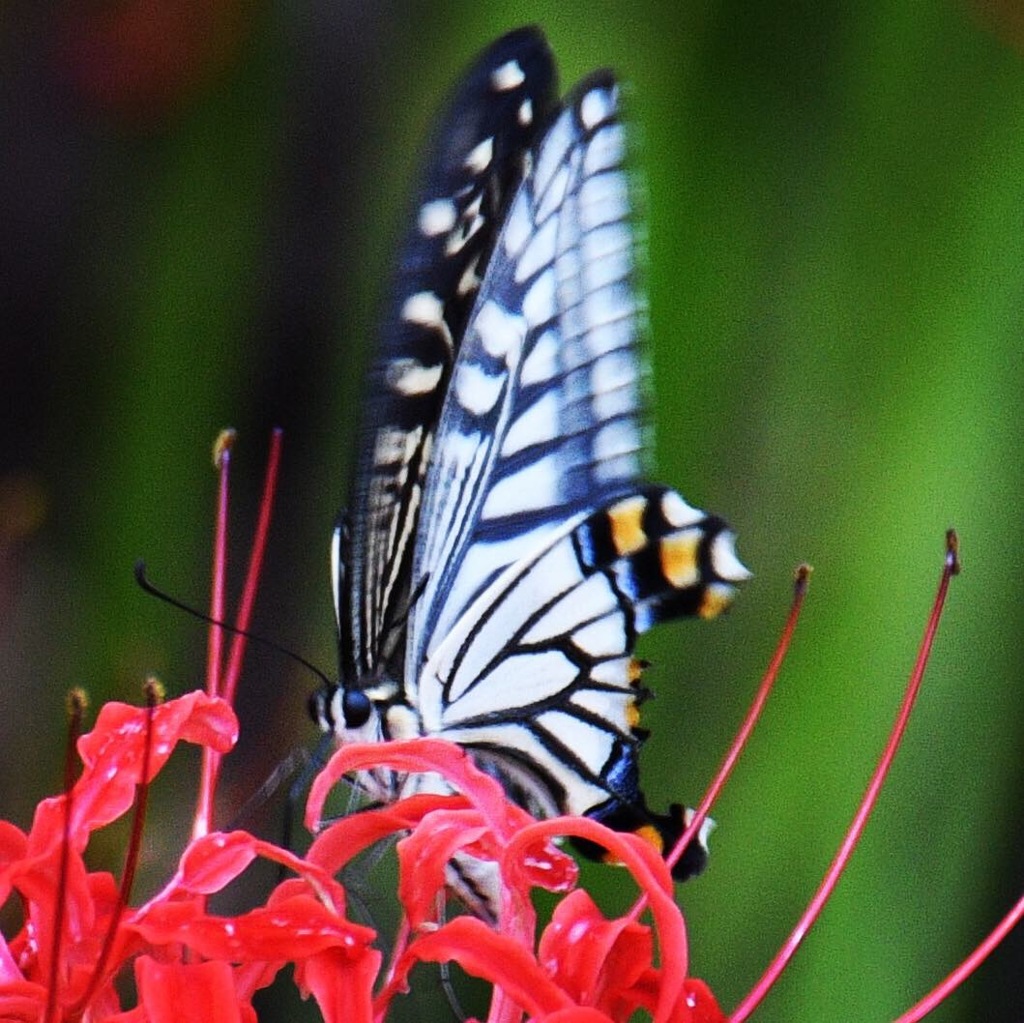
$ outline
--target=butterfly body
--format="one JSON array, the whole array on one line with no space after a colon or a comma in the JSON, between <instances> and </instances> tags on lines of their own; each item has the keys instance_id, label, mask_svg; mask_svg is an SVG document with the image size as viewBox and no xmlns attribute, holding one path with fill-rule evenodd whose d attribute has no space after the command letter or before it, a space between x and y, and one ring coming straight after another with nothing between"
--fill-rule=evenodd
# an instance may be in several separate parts
<instances>
[{"instance_id":1,"label":"butterfly body","mask_svg":"<svg viewBox=\"0 0 1024 1023\"><path fill-rule=\"evenodd\" d=\"M342 684L316 698L315 715L342 742L436 735L463 745L531 812L587 814L622 830L640 830L671 843L684 827L679 806L666 815L649 811L638 784L639 707L646 695L634 651L637 637L656 622L683 615L711 616L729 604L734 583L747 577L724 522L692 508L671 489L642 482L641 361L637 352L642 312L634 283L634 245L617 83L608 71L588 76L555 105L553 60L539 31L523 28L496 42L469 71L442 121L370 378L352 508L339 524L332 556L342 664ZM391 800L418 783L382 772L360 780L373 799ZM704 852L696 846L677 873L700 870Z\"/></svg>"}]
</instances>

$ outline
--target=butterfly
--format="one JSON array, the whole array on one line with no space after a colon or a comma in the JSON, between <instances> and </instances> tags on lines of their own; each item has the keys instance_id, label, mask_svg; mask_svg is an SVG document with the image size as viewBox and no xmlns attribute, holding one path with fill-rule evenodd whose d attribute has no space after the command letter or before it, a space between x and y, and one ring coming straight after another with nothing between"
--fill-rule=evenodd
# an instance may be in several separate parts
<instances>
[{"instance_id":1,"label":"butterfly","mask_svg":"<svg viewBox=\"0 0 1024 1023\"><path fill-rule=\"evenodd\" d=\"M410 228L402 246L375 360L370 368L350 506L338 519L331 556L341 662L340 682L313 697L314 718L341 742L436 736L460 744L534 815L585 814L619 830L638 831L667 849L682 832L687 817L678 805L664 815L648 808L638 780L639 706L647 695L634 649L638 636L659 621L685 615L711 617L730 605L736 583L747 577L725 522L692 508L673 489L643 482L642 365L637 351L643 313L635 285L635 253L618 86L610 71L593 72L558 102L554 59L540 30L528 26L500 38L484 51L461 80L435 130ZM370 797L387 802L409 792L414 780L380 770L359 778ZM696 842L675 868L680 878L701 870L707 850ZM466 876L455 887L484 916L487 896Z\"/></svg>"}]
</instances>

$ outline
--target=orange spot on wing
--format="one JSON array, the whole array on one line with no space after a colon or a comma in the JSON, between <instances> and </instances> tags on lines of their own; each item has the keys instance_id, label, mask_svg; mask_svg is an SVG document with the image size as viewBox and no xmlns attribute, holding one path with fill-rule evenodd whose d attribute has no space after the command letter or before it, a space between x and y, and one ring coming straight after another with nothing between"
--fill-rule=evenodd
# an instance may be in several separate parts
<instances>
[{"instance_id":1,"label":"orange spot on wing","mask_svg":"<svg viewBox=\"0 0 1024 1023\"><path fill-rule=\"evenodd\" d=\"M619 555L626 555L634 553L644 547L648 541L642 525L642 517L647 505L646 499L638 496L621 501L609 510L609 520L613 542Z\"/></svg>"},{"instance_id":2,"label":"orange spot on wing","mask_svg":"<svg viewBox=\"0 0 1024 1023\"><path fill-rule=\"evenodd\" d=\"M699 534L691 530L674 533L662 541L660 547L661 568L664 576L671 585L680 589L695 585L699 578L697 564Z\"/></svg>"},{"instance_id":3,"label":"orange spot on wing","mask_svg":"<svg viewBox=\"0 0 1024 1023\"><path fill-rule=\"evenodd\" d=\"M724 611L733 603L733 592L732 587L720 585L713 585L708 587L702 599L698 615L703 618L712 618Z\"/></svg>"}]
</instances>

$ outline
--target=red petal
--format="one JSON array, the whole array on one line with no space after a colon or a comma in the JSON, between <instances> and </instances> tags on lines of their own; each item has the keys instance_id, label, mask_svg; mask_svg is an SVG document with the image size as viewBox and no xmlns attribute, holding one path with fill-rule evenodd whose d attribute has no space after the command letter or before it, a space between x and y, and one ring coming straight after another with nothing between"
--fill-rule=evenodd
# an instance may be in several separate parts
<instances>
[{"instance_id":1,"label":"red petal","mask_svg":"<svg viewBox=\"0 0 1024 1023\"><path fill-rule=\"evenodd\" d=\"M690 1011L690 1016L685 1018L691 1023L728 1023L728 1018L719 1007L711 991L703 981L691 977L685 982L683 994L683 1002Z\"/></svg>"},{"instance_id":2,"label":"red petal","mask_svg":"<svg viewBox=\"0 0 1024 1023\"><path fill-rule=\"evenodd\" d=\"M315 887L319 894L339 907L344 906L344 891L324 868L272 843L258 839L243 831L214 832L192 841L181 858L176 876L169 889L180 888L192 894L211 894L221 890L243 872L257 856L279 864L293 871Z\"/></svg>"},{"instance_id":3,"label":"red petal","mask_svg":"<svg viewBox=\"0 0 1024 1023\"><path fill-rule=\"evenodd\" d=\"M566 897L556 908L539 944L538 959L552 977L580 1004L610 1007L604 1000L606 986L610 988L613 997L628 990L641 976L645 968L651 966L654 946L650 929L625 918L609 920L598 909L586 891L578 889Z\"/></svg>"},{"instance_id":4,"label":"red petal","mask_svg":"<svg viewBox=\"0 0 1024 1023\"><path fill-rule=\"evenodd\" d=\"M178 879L182 887L191 893L200 894L210 894L220 891L246 869L257 856L257 840L245 832L237 831L227 834L219 832L200 837L189 844L179 863Z\"/></svg>"},{"instance_id":5,"label":"red petal","mask_svg":"<svg viewBox=\"0 0 1024 1023\"><path fill-rule=\"evenodd\" d=\"M7 979L5 974L0 991L0 1020L12 1023L35 1023L42 1019L47 1000L47 990L43 985L19 979Z\"/></svg>"},{"instance_id":6,"label":"red petal","mask_svg":"<svg viewBox=\"0 0 1024 1023\"><path fill-rule=\"evenodd\" d=\"M140 1005L144 1006L149 1023L208 1023L212 1020L222 1023L241 1023L242 1017L234 983L231 967L225 962L183 963L162 964L147 956L140 956L136 961L136 976Z\"/></svg>"},{"instance_id":7,"label":"red petal","mask_svg":"<svg viewBox=\"0 0 1024 1023\"><path fill-rule=\"evenodd\" d=\"M101 709L94 729L79 739L78 750L85 767L74 789L72 835L81 836L115 820L128 810L134 801L136 787L141 781L146 745L147 716L152 712L152 738L147 776L150 781L164 765L178 741L188 741L226 753L237 739L238 725L234 713L224 701L210 697L201 691L195 691L149 710L118 703L107 703Z\"/></svg>"},{"instance_id":8,"label":"red petal","mask_svg":"<svg viewBox=\"0 0 1024 1023\"><path fill-rule=\"evenodd\" d=\"M338 882L331 878L311 884L307 877L284 880L274 890L265 904L269 909L298 897L310 897L312 891L314 896L327 910L339 916L343 916L347 898L344 887Z\"/></svg>"},{"instance_id":9,"label":"red petal","mask_svg":"<svg viewBox=\"0 0 1024 1023\"><path fill-rule=\"evenodd\" d=\"M368 809L351 815L333 823L317 836L307 854L307 861L320 865L330 874L336 874L353 858L375 843L398 833L403 833L415 827L427 813L440 808L464 807L468 805L464 799L455 795L419 794L380 808Z\"/></svg>"},{"instance_id":10,"label":"red petal","mask_svg":"<svg viewBox=\"0 0 1024 1023\"><path fill-rule=\"evenodd\" d=\"M592 1007L573 1007L554 1012L541 1017L535 1017L530 1023L615 1023L615 1019Z\"/></svg>"},{"instance_id":11,"label":"red petal","mask_svg":"<svg viewBox=\"0 0 1024 1023\"><path fill-rule=\"evenodd\" d=\"M35 938L41 952L42 968L46 969L54 932L58 881L61 877L60 848L55 846L44 854L25 859L9 872L10 884L21 893L27 905L27 914L35 931ZM80 855L73 850L69 853L64 874L64 899L63 928L68 940L74 943L94 934L96 919L96 909L88 872ZM103 875L111 882L110 875Z\"/></svg>"},{"instance_id":12,"label":"red petal","mask_svg":"<svg viewBox=\"0 0 1024 1023\"><path fill-rule=\"evenodd\" d=\"M438 773L488 818L491 827L504 837L509 837L515 828L509 818L509 811L517 811L522 818L528 816L508 803L500 783L477 768L462 748L443 740L422 738L399 742L349 744L339 749L314 781L307 805L306 822L311 831L318 830L324 804L330 791L345 774L364 769L387 768L404 773Z\"/></svg>"},{"instance_id":13,"label":"red petal","mask_svg":"<svg viewBox=\"0 0 1024 1023\"><path fill-rule=\"evenodd\" d=\"M539 888L553 892L569 892L578 882L579 866L573 857L557 848L548 836L539 836L532 840L503 847L501 861L503 874L507 884L520 890ZM519 832L529 834L527 830L535 822L531 819Z\"/></svg>"},{"instance_id":14,"label":"red petal","mask_svg":"<svg viewBox=\"0 0 1024 1023\"><path fill-rule=\"evenodd\" d=\"M652 846L635 835L615 832L589 818L563 817L533 823L513 838L507 851L508 860L514 860L537 839L563 835L578 836L604 846L632 875L646 896L655 921L661 958L661 982L655 1014L656 1018L663 1019L680 998L686 976L688 954L685 923L673 896L673 883L667 866Z\"/></svg>"},{"instance_id":15,"label":"red petal","mask_svg":"<svg viewBox=\"0 0 1024 1023\"><path fill-rule=\"evenodd\" d=\"M396 976L403 983L415 961L455 961L469 974L483 978L498 987L530 1016L541 1016L571 1007L570 999L547 975L527 949L473 917L458 917L434 932L418 936L396 967Z\"/></svg>"},{"instance_id":16,"label":"red petal","mask_svg":"<svg viewBox=\"0 0 1024 1023\"><path fill-rule=\"evenodd\" d=\"M154 945L180 942L206 958L242 962L284 963L293 962L333 947L342 950L353 958L361 956L376 936L374 931L346 920L306 893L275 901L272 906L262 907L237 917L221 917L203 914L196 899L187 903L157 903L130 923L131 928Z\"/></svg>"},{"instance_id":17,"label":"red petal","mask_svg":"<svg viewBox=\"0 0 1024 1023\"><path fill-rule=\"evenodd\" d=\"M295 979L301 991L313 993L326 1023L371 1023L373 1016L373 988L382 960L381 952L369 949L355 960L336 949L327 949L296 966Z\"/></svg>"},{"instance_id":18,"label":"red petal","mask_svg":"<svg viewBox=\"0 0 1024 1023\"><path fill-rule=\"evenodd\" d=\"M27 837L24 832L13 824L0 819L0 870L25 856L27 851Z\"/></svg>"},{"instance_id":19,"label":"red petal","mask_svg":"<svg viewBox=\"0 0 1024 1023\"><path fill-rule=\"evenodd\" d=\"M488 835L487 829L479 823L480 815L474 810L458 811L438 811L428 815L410 835L397 843L397 851L399 862L399 898L413 928L418 928L423 922L435 919L437 894L445 888L447 866L451 859Z\"/></svg>"}]
</instances>

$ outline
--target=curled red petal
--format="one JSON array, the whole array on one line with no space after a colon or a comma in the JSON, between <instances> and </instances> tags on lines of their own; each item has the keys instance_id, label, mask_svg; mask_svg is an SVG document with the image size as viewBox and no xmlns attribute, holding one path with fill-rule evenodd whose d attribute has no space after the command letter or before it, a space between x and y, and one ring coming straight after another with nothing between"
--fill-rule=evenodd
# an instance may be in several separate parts
<instances>
[{"instance_id":1,"label":"curled red petal","mask_svg":"<svg viewBox=\"0 0 1024 1023\"><path fill-rule=\"evenodd\" d=\"M148 1023L207 1023L212 1020L222 1023L242 1023L243 1018L236 993L231 966L226 962L180 963L161 963L148 956L140 956L136 961L135 972L140 1004L145 1010Z\"/></svg>"},{"instance_id":2,"label":"curled red petal","mask_svg":"<svg viewBox=\"0 0 1024 1023\"><path fill-rule=\"evenodd\" d=\"M397 843L397 851L399 862L399 898L412 927L416 928L435 917L437 895L445 888L448 863L459 853L476 844L488 834L487 829L479 823L480 815L472 810L450 812L439 811L428 815L412 833Z\"/></svg>"},{"instance_id":3,"label":"curled red petal","mask_svg":"<svg viewBox=\"0 0 1024 1023\"><path fill-rule=\"evenodd\" d=\"M440 802L443 797L421 794L374 813L369 820L346 823L344 830L326 832L314 845L309 858L336 870L351 856L379 838L399 830L414 829L430 807L430 832L416 834L412 845L406 847L407 861L413 869L402 871L407 886L400 897L414 920L427 919L426 903L434 898L444 872L444 858L462 852L484 861L502 862L514 871L505 877L524 896L533 886L555 891L568 891L576 882L578 869L573 859L546 841L531 844L513 864L502 852L512 837L533 822L531 816L509 801L500 783L480 770L462 748L440 739L419 739L379 744L350 744L338 750L313 784L307 806L306 823L316 830L328 792L344 774L364 769L387 768L405 773L436 773L462 794L462 803ZM465 806L474 807L481 831ZM463 816L448 818L442 815L446 812ZM471 842L466 827L474 827ZM453 834L441 834L450 825ZM464 829L461 839L453 832Z\"/></svg>"},{"instance_id":4,"label":"curled red petal","mask_svg":"<svg viewBox=\"0 0 1024 1023\"><path fill-rule=\"evenodd\" d=\"M0 1020L16 1023L37 1023L42 1017L47 1001L47 988L41 984L17 978L8 979L6 970L0 980Z\"/></svg>"},{"instance_id":5,"label":"curled red petal","mask_svg":"<svg viewBox=\"0 0 1024 1023\"><path fill-rule=\"evenodd\" d=\"M141 758L148 717L152 713L153 745L151 756L155 766L165 762L176 742L186 741L225 753L229 751L237 740L238 722L230 706L222 699L210 696L200 689L157 705L151 709L111 701L103 705L92 730L78 739L78 752L87 770L106 766L110 757L114 763L129 767ZM150 781L160 768L153 766L149 775Z\"/></svg>"},{"instance_id":6,"label":"curled red petal","mask_svg":"<svg viewBox=\"0 0 1024 1023\"><path fill-rule=\"evenodd\" d=\"M77 749L85 767L73 792L72 835L81 836L115 820L128 810L134 801L136 786L142 781L143 763L146 756L146 730L152 727L152 739L146 780L151 780L162 768L179 741L186 741L226 753L235 743L238 733L237 719L228 704L201 691L194 691L150 709L112 702L102 706L93 730L79 738Z\"/></svg>"},{"instance_id":7,"label":"curled red petal","mask_svg":"<svg viewBox=\"0 0 1024 1023\"><path fill-rule=\"evenodd\" d=\"M0 819L0 878L4 869L27 854L28 839L25 833L12 823Z\"/></svg>"},{"instance_id":8,"label":"curled red petal","mask_svg":"<svg viewBox=\"0 0 1024 1023\"><path fill-rule=\"evenodd\" d=\"M508 837L516 830L509 811L518 809L509 804L500 783L476 767L464 750L453 743L438 739L420 738L406 741L371 744L349 744L336 751L312 785L306 811L306 822L311 831L318 830L325 801L331 790L344 775L355 771L376 768L385 768L404 773L437 773L462 794L485 816L499 836Z\"/></svg>"},{"instance_id":9,"label":"curled red petal","mask_svg":"<svg viewBox=\"0 0 1024 1023\"><path fill-rule=\"evenodd\" d=\"M682 1000L685 1007L691 1014L684 1018L689 1023L728 1023L728 1018L720 1008L712 992L704 982L695 978L689 978L685 983L682 995Z\"/></svg>"},{"instance_id":10,"label":"curled red petal","mask_svg":"<svg viewBox=\"0 0 1024 1023\"><path fill-rule=\"evenodd\" d=\"M608 919L602 914L586 891L579 889L566 896L556 908L538 946L538 960L551 976L580 1004L600 1006L609 1011L608 998L613 999L633 986L652 963L654 944L650 929L627 918Z\"/></svg>"},{"instance_id":11,"label":"curled red petal","mask_svg":"<svg viewBox=\"0 0 1024 1023\"><path fill-rule=\"evenodd\" d=\"M687 973L688 955L685 923L674 898L671 875L666 865L654 848L636 835L616 832L593 820L581 817L564 817L535 822L523 829L510 842L506 852L506 863L514 864L524 850L540 838L551 838L557 835L576 836L605 847L632 875L647 897L655 922L660 950L662 983L654 1013L656 1020L668 1019L680 997Z\"/></svg>"},{"instance_id":12,"label":"curled red petal","mask_svg":"<svg viewBox=\"0 0 1024 1023\"><path fill-rule=\"evenodd\" d=\"M294 871L322 891L333 888L333 878L317 864L311 864L290 851L239 830L232 832L213 832L192 841L181 858L176 876L169 889L176 889L195 894L211 894L221 890L241 874L257 856L270 860Z\"/></svg>"},{"instance_id":13,"label":"curled red petal","mask_svg":"<svg viewBox=\"0 0 1024 1023\"><path fill-rule=\"evenodd\" d=\"M466 807L467 803L461 796L438 794L418 794L382 807L364 810L332 823L316 837L306 856L307 861L321 866L331 874L337 873L353 858L377 842L412 829L429 813L436 809Z\"/></svg>"},{"instance_id":14,"label":"curled red petal","mask_svg":"<svg viewBox=\"0 0 1024 1023\"><path fill-rule=\"evenodd\" d=\"M124 924L149 944L156 946L177 943L193 922L207 914L204 899L194 898L154 902L136 912Z\"/></svg>"},{"instance_id":15,"label":"curled red petal","mask_svg":"<svg viewBox=\"0 0 1024 1023\"><path fill-rule=\"evenodd\" d=\"M558 848L548 836L538 835L514 846L504 845L500 860L506 883L521 890L540 888L551 892L562 893L572 890L578 882L579 865L572 856ZM520 829L520 833L532 834L527 830L535 822L531 819Z\"/></svg>"},{"instance_id":16,"label":"curled red petal","mask_svg":"<svg viewBox=\"0 0 1024 1023\"><path fill-rule=\"evenodd\" d=\"M363 954L377 935L373 930L348 921L308 894L299 894L292 897L275 900L272 906L261 907L239 916L223 917L206 914L197 899L186 903L155 903L132 921L130 926L153 945L179 942L206 958L240 962L292 963L330 948L336 948L353 957Z\"/></svg>"},{"instance_id":17,"label":"curled red petal","mask_svg":"<svg viewBox=\"0 0 1024 1023\"><path fill-rule=\"evenodd\" d=\"M498 987L528 1015L540 1017L573 1006L570 998L545 972L528 949L473 917L458 917L435 931L418 936L409 947L396 968L396 976L403 983L415 961L445 962L455 960L466 973L483 978Z\"/></svg>"},{"instance_id":18,"label":"curled red petal","mask_svg":"<svg viewBox=\"0 0 1024 1023\"><path fill-rule=\"evenodd\" d=\"M318 878L312 889L313 895L329 910L338 915L343 915L346 902L346 892L341 883L330 877L324 880ZM311 885L308 877L285 879L271 893L266 903L268 909L296 897L301 896L308 897L311 893Z\"/></svg>"},{"instance_id":19,"label":"curled red petal","mask_svg":"<svg viewBox=\"0 0 1024 1023\"><path fill-rule=\"evenodd\" d=\"M41 970L47 968L53 943L58 903L58 883L63 880L63 902L62 925L66 940L75 943L94 935L97 915L93 888L90 884L90 877L104 877L113 885L109 874L90 875L80 854L75 849L69 850L62 873L59 847L56 843L41 854L27 857L7 871L10 885L19 891L26 905L26 915L31 924L40 953Z\"/></svg>"},{"instance_id":20,"label":"curled red petal","mask_svg":"<svg viewBox=\"0 0 1024 1023\"><path fill-rule=\"evenodd\" d=\"M182 887L190 892L200 894L211 894L219 891L241 874L257 856L257 840L246 832L236 831L231 833L212 833L193 840L184 853L179 864L178 878Z\"/></svg>"}]
</instances>

